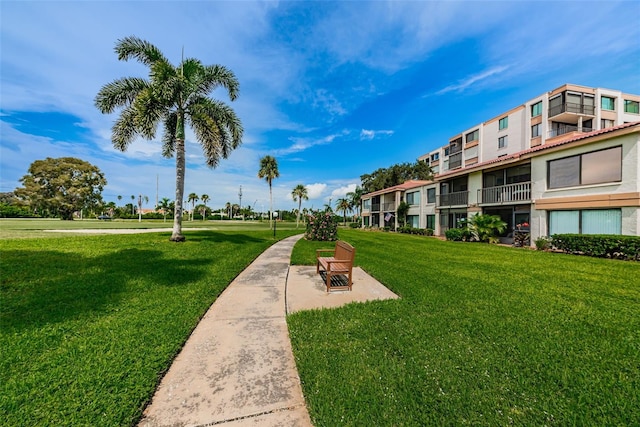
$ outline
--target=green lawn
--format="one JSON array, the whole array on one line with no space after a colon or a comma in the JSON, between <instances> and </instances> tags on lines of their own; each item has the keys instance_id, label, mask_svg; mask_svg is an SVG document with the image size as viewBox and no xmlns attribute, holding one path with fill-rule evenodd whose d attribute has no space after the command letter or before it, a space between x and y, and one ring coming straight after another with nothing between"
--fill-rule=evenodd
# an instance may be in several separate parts
<instances>
[{"instance_id":1,"label":"green lawn","mask_svg":"<svg viewBox=\"0 0 640 427\"><path fill-rule=\"evenodd\" d=\"M340 309L299 312L287 318L304 393L315 426L527 425L637 425L640 418L640 264L473 243L444 242L433 238L342 229L339 236L357 247L356 263L401 296L399 300L350 305ZM300 241L295 247L292 262L300 264L314 263L314 248L331 246L323 243Z\"/></svg>"},{"instance_id":2,"label":"green lawn","mask_svg":"<svg viewBox=\"0 0 640 427\"><path fill-rule=\"evenodd\" d=\"M170 232L151 234L84 236L57 235L53 238L17 238L0 240L0 350L0 424L10 426L105 426L132 425L140 416L145 403L150 399L159 380L201 317L224 288L256 257L274 242L272 231L187 231L187 242L178 244L169 242ZM279 239L295 233L278 229Z\"/></svg>"}]
</instances>

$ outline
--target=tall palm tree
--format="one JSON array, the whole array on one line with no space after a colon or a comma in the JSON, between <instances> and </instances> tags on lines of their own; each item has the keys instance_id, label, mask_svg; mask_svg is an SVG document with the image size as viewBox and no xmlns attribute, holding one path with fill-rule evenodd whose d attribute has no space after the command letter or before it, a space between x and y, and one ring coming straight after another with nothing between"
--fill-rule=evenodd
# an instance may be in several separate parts
<instances>
[{"instance_id":1,"label":"tall palm tree","mask_svg":"<svg viewBox=\"0 0 640 427\"><path fill-rule=\"evenodd\" d=\"M299 205L298 208L296 220L296 228L298 228L300 213L302 200L308 200L308 192L306 187L302 184L298 184L293 190L291 194L295 203L297 201Z\"/></svg>"},{"instance_id":2,"label":"tall palm tree","mask_svg":"<svg viewBox=\"0 0 640 427\"><path fill-rule=\"evenodd\" d=\"M222 65L203 65L199 60L191 58L183 59L178 66L173 66L157 47L146 41L136 37L128 37L117 41L115 49L119 60L135 59L149 68L149 79L127 77L116 80L102 87L95 98L95 104L102 113L112 113L118 108L123 108L112 129L112 141L115 148L124 152L137 136L154 140L158 124L163 123L162 152L165 157L176 156L176 206L171 241L185 241L182 231L182 221L185 174L185 124L190 125L198 142L202 145L207 165L215 168L221 158L227 158L230 152L241 144L243 129L240 120L229 106L222 102L208 97L213 90L220 87L226 90L232 102L237 98L240 84L232 71Z\"/></svg>"},{"instance_id":3,"label":"tall palm tree","mask_svg":"<svg viewBox=\"0 0 640 427\"><path fill-rule=\"evenodd\" d=\"M210 199L209 195L205 194L203 194L200 198L202 201L204 205L205 209L205 213L206 213L207 203ZM205 215L203 215L203 222L205 219Z\"/></svg>"},{"instance_id":4,"label":"tall palm tree","mask_svg":"<svg viewBox=\"0 0 640 427\"><path fill-rule=\"evenodd\" d=\"M135 207L134 203L135 199L135 195L131 195L132 205L132 215L135 215Z\"/></svg>"},{"instance_id":5,"label":"tall palm tree","mask_svg":"<svg viewBox=\"0 0 640 427\"><path fill-rule=\"evenodd\" d=\"M269 186L270 198L270 228L272 228L273 210L272 185L272 180L279 177L279 172L277 162L275 158L269 155L267 155L260 159L260 168L258 174L258 178L262 179L263 178L266 180Z\"/></svg>"},{"instance_id":6,"label":"tall palm tree","mask_svg":"<svg viewBox=\"0 0 640 427\"><path fill-rule=\"evenodd\" d=\"M343 212L344 225L346 225L346 213L351 210L351 204L349 199L345 198L341 198L336 201L336 211L341 212Z\"/></svg>"},{"instance_id":7,"label":"tall palm tree","mask_svg":"<svg viewBox=\"0 0 640 427\"><path fill-rule=\"evenodd\" d=\"M231 219L232 214L231 210L232 206L230 202L227 202L225 205L226 212L228 215L229 219Z\"/></svg>"},{"instance_id":8,"label":"tall palm tree","mask_svg":"<svg viewBox=\"0 0 640 427\"><path fill-rule=\"evenodd\" d=\"M191 215L191 220L193 221L194 216L195 204L199 199L198 195L195 193L190 193L188 196L187 201L191 203L192 204Z\"/></svg>"},{"instance_id":9,"label":"tall palm tree","mask_svg":"<svg viewBox=\"0 0 640 427\"><path fill-rule=\"evenodd\" d=\"M363 190L360 186L356 186L356 187L353 192L348 192L346 195L349 199L351 206L353 210L355 207L358 217L362 216L361 215L361 198L363 194Z\"/></svg>"}]
</instances>

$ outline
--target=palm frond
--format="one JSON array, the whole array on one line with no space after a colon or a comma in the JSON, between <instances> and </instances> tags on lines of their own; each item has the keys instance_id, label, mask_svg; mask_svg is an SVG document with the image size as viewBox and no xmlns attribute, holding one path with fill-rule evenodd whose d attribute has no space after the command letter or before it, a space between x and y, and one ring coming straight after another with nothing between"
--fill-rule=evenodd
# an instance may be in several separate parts
<instances>
[{"instance_id":1,"label":"palm frond","mask_svg":"<svg viewBox=\"0 0 640 427\"><path fill-rule=\"evenodd\" d=\"M132 106L136 110L135 124L137 132L146 139L153 139L159 122L166 112L165 105L155 97L153 87L149 87L141 92L136 98Z\"/></svg>"},{"instance_id":2,"label":"palm frond","mask_svg":"<svg viewBox=\"0 0 640 427\"><path fill-rule=\"evenodd\" d=\"M172 157L175 151L175 139L177 124L177 112L173 112L165 116L163 124L162 149L162 153L163 157L168 158Z\"/></svg>"},{"instance_id":3,"label":"palm frond","mask_svg":"<svg viewBox=\"0 0 640 427\"><path fill-rule=\"evenodd\" d=\"M124 152L137 134L136 125L136 111L131 105L122 111L112 127L112 142L115 148Z\"/></svg>"},{"instance_id":4,"label":"palm frond","mask_svg":"<svg viewBox=\"0 0 640 427\"><path fill-rule=\"evenodd\" d=\"M117 108L131 104L137 95L148 86L148 82L141 78L123 78L114 81L103 86L96 96L94 102L96 107L103 113L111 113Z\"/></svg>"},{"instance_id":5,"label":"palm frond","mask_svg":"<svg viewBox=\"0 0 640 427\"><path fill-rule=\"evenodd\" d=\"M229 69L221 65L213 65L211 66L205 66L203 71L204 75L201 85L201 90L203 94L207 94L217 87L221 86L227 90L230 100L232 101L236 100L239 94L239 81L233 72Z\"/></svg>"},{"instance_id":6,"label":"palm frond","mask_svg":"<svg viewBox=\"0 0 640 427\"><path fill-rule=\"evenodd\" d=\"M168 61L157 47L147 41L134 36L130 36L117 41L115 49L119 60L126 60L133 58L144 64L149 66L158 61L168 62Z\"/></svg>"}]
</instances>

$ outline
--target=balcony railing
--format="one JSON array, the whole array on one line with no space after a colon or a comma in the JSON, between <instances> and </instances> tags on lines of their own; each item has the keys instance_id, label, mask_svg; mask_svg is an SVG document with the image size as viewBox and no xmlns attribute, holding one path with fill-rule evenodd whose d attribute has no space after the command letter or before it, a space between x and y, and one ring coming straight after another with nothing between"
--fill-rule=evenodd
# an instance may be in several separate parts
<instances>
[{"instance_id":1,"label":"balcony railing","mask_svg":"<svg viewBox=\"0 0 640 427\"><path fill-rule=\"evenodd\" d=\"M394 202L390 203L383 203L382 206L384 212L393 211L394 213L396 208Z\"/></svg>"},{"instance_id":2,"label":"balcony railing","mask_svg":"<svg viewBox=\"0 0 640 427\"><path fill-rule=\"evenodd\" d=\"M478 199L480 204L507 204L521 202L530 202L531 198L531 182L524 182L520 183L506 185L486 188L478 190Z\"/></svg>"},{"instance_id":3,"label":"balcony railing","mask_svg":"<svg viewBox=\"0 0 640 427\"><path fill-rule=\"evenodd\" d=\"M573 125L564 125L550 131L549 132L549 138L551 138L572 132L582 132L584 133L593 131L594 129L585 127L580 127Z\"/></svg>"},{"instance_id":4,"label":"balcony railing","mask_svg":"<svg viewBox=\"0 0 640 427\"><path fill-rule=\"evenodd\" d=\"M375 203L371 205L371 211L374 212L379 212L380 210L380 205L379 203Z\"/></svg>"},{"instance_id":5,"label":"balcony railing","mask_svg":"<svg viewBox=\"0 0 640 427\"><path fill-rule=\"evenodd\" d=\"M580 114L589 115L595 115L595 106L591 105L572 103L567 102L553 107L549 107L549 117L555 116L565 112Z\"/></svg>"},{"instance_id":6,"label":"balcony railing","mask_svg":"<svg viewBox=\"0 0 640 427\"><path fill-rule=\"evenodd\" d=\"M460 167L462 164L462 152L449 156L449 169L454 169Z\"/></svg>"},{"instance_id":7,"label":"balcony railing","mask_svg":"<svg viewBox=\"0 0 640 427\"><path fill-rule=\"evenodd\" d=\"M468 199L469 191L463 191L461 192L455 192L446 194L442 194L437 197L437 203L436 205L439 209L440 207L455 206L468 206Z\"/></svg>"}]
</instances>

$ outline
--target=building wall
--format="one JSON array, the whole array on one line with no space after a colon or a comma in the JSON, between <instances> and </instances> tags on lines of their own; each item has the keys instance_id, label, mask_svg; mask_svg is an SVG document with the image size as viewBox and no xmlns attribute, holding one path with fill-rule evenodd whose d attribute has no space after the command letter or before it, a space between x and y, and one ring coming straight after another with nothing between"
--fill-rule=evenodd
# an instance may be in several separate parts
<instances>
[{"instance_id":1,"label":"building wall","mask_svg":"<svg viewBox=\"0 0 640 427\"><path fill-rule=\"evenodd\" d=\"M622 208L622 234L633 235L638 235L640 230L640 179L639 152L638 143L640 139L640 135L636 132L629 134L606 139L593 143L569 148L533 157L531 162L532 200L531 236L533 241L538 238L549 234L548 212L554 210L571 210L601 208ZM622 182L616 182L555 189L548 189L547 165L548 161L576 155L611 148L616 146L622 146Z\"/></svg>"}]
</instances>

